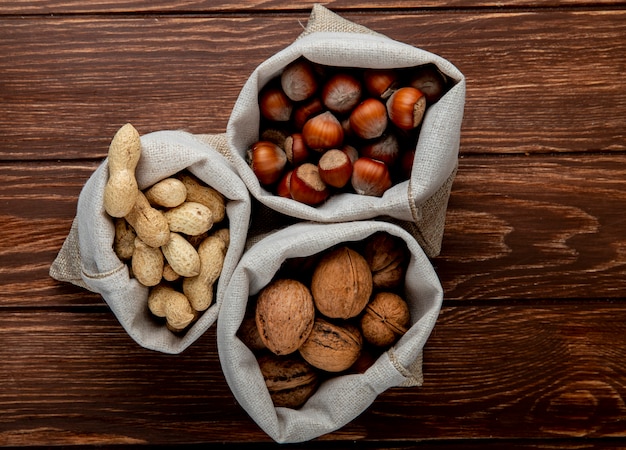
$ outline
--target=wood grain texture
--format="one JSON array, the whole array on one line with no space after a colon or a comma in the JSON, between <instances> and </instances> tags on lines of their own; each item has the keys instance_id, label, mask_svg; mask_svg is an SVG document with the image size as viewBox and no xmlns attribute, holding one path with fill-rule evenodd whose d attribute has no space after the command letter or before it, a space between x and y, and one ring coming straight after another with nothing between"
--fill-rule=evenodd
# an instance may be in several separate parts
<instances>
[{"instance_id":1,"label":"wood grain texture","mask_svg":"<svg viewBox=\"0 0 626 450\"><path fill-rule=\"evenodd\" d=\"M626 160L623 155L577 156L554 155L540 158L524 157L496 157L462 158L451 196L442 252L435 264L443 282L447 298L463 299L528 298L626 298L626 285L620 282L626 272L626 235L624 231L624 207L626 203Z\"/></svg>"},{"instance_id":2,"label":"wood grain texture","mask_svg":"<svg viewBox=\"0 0 626 450\"><path fill-rule=\"evenodd\" d=\"M433 262L442 282L448 300L496 300L526 298L626 298L626 286L619 282L626 271L626 238L623 213L626 202L626 157L622 155L567 156L500 157L462 157L450 199L442 252ZM100 303L97 297L82 294L80 290L68 291L47 276L49 267L64 241L76 212L76 204L81 188L99 163L0 164L0 200L5 205L0 255L0 306L28 305L35 300L53 305Z\"/></svg>"},{"instance_id":3,"label":"wood grain texture","mask_svg":"<svg viewBox=\"0 0 626 450\"><path fill-rule=\"evenodd\" d=\"M425 349L423 387L386 390L364 413L342 429L296 447L304 449L617 449L626 447L626 240L624 212L626 189L626 4L622 1L495 0L394 2L336 0L323 3L347 18L403 42L437 53L455 64L468 78L458 174L451 193L441 256L431 260L444 287L444 307ZM194 0L141 2L135 1L11 0L0 3L0 410L0 447L144 448L148 445L251 449L292 448L275 445L238 404L224 380L218 357L215 326L179 356L144 350L129 337L99 295L49 277L48 270L70 230L81 188L105 156L112 136L123 123L132 122L142 134L165 129L183 129L197 133L222 133L240 89L256 66L291 43L305 26L313 2Z\"/></svg>"},{"instance_id":4,"label":"wood grain texture","mask_svg":"<svg viewBox=\"0 0 626 450\"><path fill-rule=\"evenodd\" d=\"M316 3L322 4L328 8L343 12L354 10L427 9L466 8L510 8L521 7L526 8L575 6L582 7L593 5L619 6L624 2L613 0L602 0L591 2L587 0L510 0L504 1L474 0L470 1L456 0L434 1L435 0L420 1L419 5L409 0L386 1L363 0L358 1L340 0L327 1L305 0L295 3L288 3L277 0L233 1L219 0L161 0L146 2L135 0L117 0L86 2L75 0L56 0L52 1L40 0L21 1L12 0L3 2L0 6L0 14L39 14L116 13L190 13L225 13L269 11L275 12L309 10Z\"/></svg>"},{"instance_id":5,"label":"wood grain texture","mask_svg":"<svg viewBox=\"0 0 626 450\"><path fill-rule=\"evenodd\" d=\"M620 303L600 302L588 304L534 304L499 307L445 307L425 350L425 384L420 388L395 388L382 393L369 409L342 430L322 437L317 442L332 440L380 443L393 436L393 443L400 445L436 436L443 441L464 438L492 440L509 439L617 438L626 435L624 424L626 386L621 382L625 377L626 340L622 338L626 330L626 308ZM108 311L32 310L28 311L5 311L0 317L1 357L4 362L0 377L0 445L70 445L88 442L92 445L133 444L181 444L229 442L269 442L267 437L237 404L223 378L217 357L214 327L182 355L164 355L142 349L130 340Z\"/></svg>"},{"instance_id":6,"label":"wood grain texture","mask_svg":"<svg viewBox=\"0 0 626 450\"><path fill-rule=\"evenodd\" d=\"M285 16L183 17L124 17L113 19L102 17L0 19L0 117L8 118L0 123L0 158L5 160L103 157L113 132L129 120L143 133L163 129L185 129L197 133L222 133L242 85L256 66L293 41L309 15L304 12ZM626 10L547 11L474 13L464 11L344 14L347 18L409 44L437 53L455 64L467 77L467 96L461 146L462 154L615 151L626 150L626 82L622 74L626 69Z\"/></svg>"}]
</instances>

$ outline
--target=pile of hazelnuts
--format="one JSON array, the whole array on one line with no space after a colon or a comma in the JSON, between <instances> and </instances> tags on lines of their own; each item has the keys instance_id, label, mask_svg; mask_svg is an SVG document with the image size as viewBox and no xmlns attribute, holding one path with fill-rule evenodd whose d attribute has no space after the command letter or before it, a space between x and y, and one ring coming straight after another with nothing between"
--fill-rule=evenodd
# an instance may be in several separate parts
<instances>
[{"instance_id":1,"label":"pile of hazelnuts","mask_svg":"<svg viewBox=\"0 0 626 450\"><path fill-rule=\"evenodd\" d=\"M285 67L282 72L261 88L258 99L261 116L259 138L247 151L247 161L263 187L277 195L311 205L318 205L335 193L346 192L379 197L392 186L410 177L417 141L424 114L428 107L440 99L448 89L448 79L433 63L409 68L381 69L325 66L301 57Z\"/></svg>"}]
</instances>

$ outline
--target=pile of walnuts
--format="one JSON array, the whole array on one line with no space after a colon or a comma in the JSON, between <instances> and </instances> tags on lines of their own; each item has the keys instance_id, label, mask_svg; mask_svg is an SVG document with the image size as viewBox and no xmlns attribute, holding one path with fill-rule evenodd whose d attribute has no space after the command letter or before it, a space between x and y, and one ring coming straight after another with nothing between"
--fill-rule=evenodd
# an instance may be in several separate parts
<instances>
[{"instance_id":1,"label":"pile of walnuts","mask_svg":"<svg viewBox=\"0 0 626 450\"><path fill-rule=\"evenodd\" d=\"M363 372L374 362L376 357L397 341L410 328L410 314L408 305L402 295L409 254L405 241L386 232L378 232L359 242L337 245L314 256L288 259L269 284L250 300L247 313L238 333L239 337L257 356L260 368L275 406L298 408L312 395L323 378L349 372Z\"/></svg>"},{"instance_id":2,"label":"pile of walnuts","mask_svg":"<svg viewBox=\"0 0 626 450\"><path fill-rule=\"evenodd\" d=\"M400 69L370 69L324 66L302 57L286 66L282 72L263 86L258 97L261 119L259 141L250 146L246 156L249 164L262 186L278 195L312 205L320 204L335 192L351 192L364 195L381 196L393 185L409 178L420 128L426 109L444 95L448 87L448 80L434 64Z\"/></svg>"}]
</instances>

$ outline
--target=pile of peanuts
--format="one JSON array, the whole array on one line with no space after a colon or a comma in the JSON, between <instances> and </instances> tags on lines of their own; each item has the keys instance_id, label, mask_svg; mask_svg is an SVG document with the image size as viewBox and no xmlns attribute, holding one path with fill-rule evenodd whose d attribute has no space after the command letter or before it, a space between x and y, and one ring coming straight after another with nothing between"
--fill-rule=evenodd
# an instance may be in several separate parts
<instances>
[{"instance_id":1,"label":"pile of peanuts","mask_svg":"<svg viewBox=\"0 0 626 450\"><path fill-rule=\"evenodd\" d=\"M225 201L222 195L185 170L161 181L143 190L139 190L135 176L135 170L141 155L140 135L132 125L127 124L118 130L109 147L108 160L109 177L104 190L104 209L114 220L115 226L114 251L120 259L128 264L131 275L140 283L149 288L148 307L154 316L165 319L166 326L173 332L182 332L199 317L200 313L208 308L213 301L215 284L221 273L230 238L228 229L225 225Z\"/></svg>"}]
</instances>

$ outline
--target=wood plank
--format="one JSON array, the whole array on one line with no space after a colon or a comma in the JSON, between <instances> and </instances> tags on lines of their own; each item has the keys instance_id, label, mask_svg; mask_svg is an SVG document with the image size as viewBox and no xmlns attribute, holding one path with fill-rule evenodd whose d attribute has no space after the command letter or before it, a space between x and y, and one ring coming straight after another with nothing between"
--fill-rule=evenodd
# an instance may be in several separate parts
<instances>
[{"instance_id":1,"label":"wood plank","mask_svg":"<svg viewBox=\"0 0 626 450\"><path fill-rule=\"evenodd\" d=\"M346 427L312 444L318 447L327 440L354 441L362 445L392 440L397 446L425 439L432 443L460 439L489 441L527 439L545 443L583 437L597 443L625 436L626 367L621 363L626 356L626 306L621 302L541 304L530 303L504 306L445 307L425 349L425 384L420 388L394 388L380 395L371 407ZM134 345L107 310L4 310L0 316L0 357L3 362L0 381L0 445L35 445L191 444L204 442L259 443L269 440L237 404L223 378L216 351L214 327L182 355L162 355Z\"/></svg>"},{"instance_id":2,"label":"wood plank","mask_svg":"<svg viewBox=\"0 0 626 450\"><path fill-rule=\"evenodd\" d=\"M114 13L138 12L145 13L200 13L245 12L256 13L262 11L274 11L279 12L309 10L316 3L321 3L315 0L306 0L296 3L286 3L279 0L261 0L228 2L224 0L187 0L183 1L161 0L147 2L128 0L81 2L77 0L56 0L52 1L38 0L23 1L11 0L3 2L0 6L0 14L41 14ZM472 8L509 8L522 7L526 8L551 7L619 6L622 2L615 0L602 0L591 2L587 0L508 0L504 2L492 0L474 0L470 2L461 0L452 0L440 1L428 0L419 2L419 9ZM345 0L330 0L322 3L328 8L339 11L366 10L417 9L414 2L408 0L384 1L361 0L356 2Z\"/></svg>"},{"instance_id":3,"label":"wood plank","mask_svg":"<svg viewBox=\"0 0 626 450\"><path fill-rule=\"evenodd\" d=\"M282 15L195 17L120 17L4 18L0 22L0 117L9 118L0 123L0 158L4 160L102 158L114 131L129 120L143 133L163 129L181 128L198 133L224 132L231 109L246 78L258 64L293 41L308 17L308 12ZM584 10L561 11L548 9L535 11L473 12L463 11L382 13L345 13L345 17L399 40L432 51L452 61L467 76L468 90L461 146L462 154L557 152L618 151L626 150L626 81L623 76L626 58L626 10Z\"/></svg>"},{"instance_id":4,"label":"wood plank","mask_svg":"<svg viewBox=\"0 0 626 450\"><path fill-rule=\"evenodd\" d=\"M462 157L450 199L442 252L433 262L449 300L495 300L527 298L626 298L626 287L623 282L626 265L626 241L623 212L626 201L626 155L540 156L527 157ZM102 304L99 297L48 278L48 271L70 228L80 190L99 162L5 163L0 165L0 201L3 226L0 232L0 305L8 306L51 305Z\"/></svg>"},{"instance_id":5,"label":"wood plank","mask_svg":"<svg viewBox=\"0 0 626 450\"><path fill-rule=\"evenodd\" d=\"M622 282L626 268L626 238L623 213L626 202L626 160L623 155L577 156L556 155L541 158L523 157L507 157L463 158L451 195L442 252L434 263L443 281L447 299L557 298L621 298L626 296L626 286Z\"/></svg>"}]
</instances>

